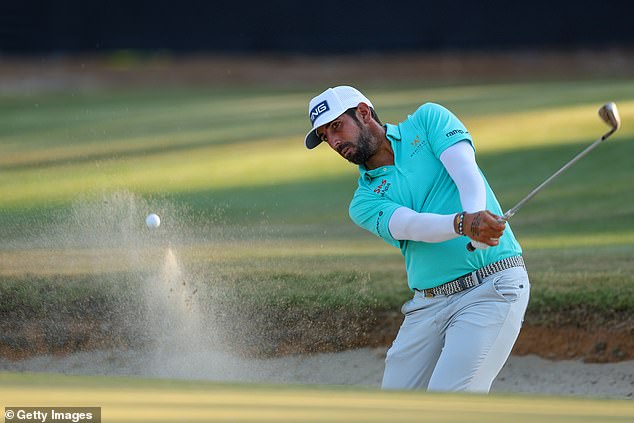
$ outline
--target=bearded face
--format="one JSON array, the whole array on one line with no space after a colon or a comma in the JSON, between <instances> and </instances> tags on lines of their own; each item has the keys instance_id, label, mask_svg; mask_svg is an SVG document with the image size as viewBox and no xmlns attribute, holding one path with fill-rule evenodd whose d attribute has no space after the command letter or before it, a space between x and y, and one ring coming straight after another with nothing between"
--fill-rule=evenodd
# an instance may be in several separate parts
<instances>
[{"instance_id":1,"label":"bearded face","mask_svg":"<svg viewBox=\"0 0 634 423\"><path fill-rule=\"evenodd\" d=\"M334 120L317 129L316 134L341 156L350 162L357 165L364 165L378 151L381 141L374 136L368 126L363 124L356 115L355 109L350 109Z\"/></svg>"},{"instance_id":2,"label":"bearded face","mask_svg":"<svg viewBox=\"0 0 634 423\"><path fill-rule=\"evenodd\" d=\"M377 148L374 144L370 135L368 128L361 126L355 118L355 122L359 128L360 132L355 141L342 143L338 146L337 150L340 155L350 162L357 165L362 165L376 152Z\"/></svg>"}]
</instances>

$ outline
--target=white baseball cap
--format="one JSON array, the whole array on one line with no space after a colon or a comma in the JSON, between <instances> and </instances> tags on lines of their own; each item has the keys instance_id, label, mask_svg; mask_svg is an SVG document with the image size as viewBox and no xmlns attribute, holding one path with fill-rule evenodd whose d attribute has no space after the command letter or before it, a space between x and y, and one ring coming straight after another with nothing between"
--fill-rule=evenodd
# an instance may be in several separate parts
<instances>
[{"instance_id":1,"label":"white baseball cap","mask_svg":"<svg viewBox=\"0 0 634 423\"><path fill-rule=\"evenodd\" d=\"M356 89L350 86L338 86L333 88L329 88L325 91L311 100L308 109L309 118L312 124L312 128L305 137L305 147L312 150L322 142L315 132L316 128L326 124L334 120L344 113L348 109L357 107L359 103L364 103L373 108L372 103L360 92Z\"/></svg>"}]
</instances>

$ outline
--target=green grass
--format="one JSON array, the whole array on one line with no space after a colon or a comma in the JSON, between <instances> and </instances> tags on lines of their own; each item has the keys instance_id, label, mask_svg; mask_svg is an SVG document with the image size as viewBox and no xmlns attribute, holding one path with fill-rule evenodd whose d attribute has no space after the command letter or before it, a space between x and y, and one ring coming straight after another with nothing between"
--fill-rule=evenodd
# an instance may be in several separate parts
<instances>
[{"instance_id":1,"label":"green grass","mask_svg":"<svg viewBox=\"0 0 634 423\"><path fill-rule=\"evenodd\" d=\"M407 422L419 420L423 414L428 421L458 422L533 422L539 420L551 422L630 422L634 416L634 407L630 401L533 396L442 394L418 392L389 392L356 387L310 386L250 385L116 377L100 377L21 374L0 373L0 407L101 407L101 419L114 422L139 421L250 421L376 422Z\"/></svg>"},{"instance_id":2,"label":"green grass","mask_svg":"<svg viewBox=\"0 0 634 423\"><path fill-rule=\"evenodd\" d=\"M119 250L134 240L137 246L173 243L187 267L243 299L253 292L264 293L264 303L338 309L346 303L352 307L394 311L408 296L400 253L351 224L346 211L357 177L356 169L324 147L308 152L301 143L309 124L305 116L306 101L320 89L249 87L213 88L95 90L83 93L44 93L30 96L4 95L0 99L0 245L3 308L20 301L40 303L40 289L16 289L21 285L58 285L60 277L76 290L90 281L102 287L139 263L126 260L103 261L104 254L89 249ZM371 85L365 89L385 122L397 122L425 101L438 101L451 109L468 125L476 144L479 163L506 210L606 130L595 112L606 101L616 101L624 123L620 131L524 207L511 222L524 250L534 286L528 318L547 323L552 310L617 320L634 312L634 228L630 223L634 214L633 168L634 142L634 82L629 79L450 86ZM142 218L148 211L159 211L165 224L154 239L142 230ZM127 203L112 200L121 192L133 199ZM54 301L75 300L77 296L67 292Z\"/></svg>"}]
</instances>

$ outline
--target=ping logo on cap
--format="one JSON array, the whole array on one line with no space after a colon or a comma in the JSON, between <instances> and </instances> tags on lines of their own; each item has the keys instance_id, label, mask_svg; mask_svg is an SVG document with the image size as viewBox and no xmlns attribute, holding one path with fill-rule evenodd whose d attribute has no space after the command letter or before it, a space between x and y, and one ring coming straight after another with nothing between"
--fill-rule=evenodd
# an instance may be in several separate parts
<instances>
[{"instance_id":1,"label":"ping logo on cap","mask_svg":"<svg viewBox=\"0 0 634 423\"><path fill-rule=\"evenodd\" d=\"M309 116L311 123L314 123L317 118L322 114L327 111L330 110L328 103L325 99L310 110Z\"/></svg>"}]
</instances>

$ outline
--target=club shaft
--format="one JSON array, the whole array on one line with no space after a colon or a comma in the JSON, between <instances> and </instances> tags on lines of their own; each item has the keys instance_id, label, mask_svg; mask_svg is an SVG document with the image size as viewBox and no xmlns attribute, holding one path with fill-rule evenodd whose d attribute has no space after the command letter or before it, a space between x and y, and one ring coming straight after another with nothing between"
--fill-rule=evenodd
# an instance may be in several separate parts
<instances>
[{"instance_id":1,"label":"club shaft","mask_svg":"<svg viewBox=\"0 0 634 423\"><path fill-rule=\"evenodd\" d=\"M586 155L618 129L619 128L615 127L595 141L574 157L560 169L548 178L533 190L513 207L507 211L504 215L500 217L499 222L507 222L518 210L538 193L560 175ZM467 245L467 250L472 252L476 249L470 241Z\"/></svg>"},{"instance_id":2,"label":"club shaft","mask_svg":"<svg viewBox=\"0 0 634 423\"><path fill-rule=\"evenodd\" d=\"M507 221L509 219L525 204L530 200L545 187L569 168L595 148L615 131L613 129L595 141L578 154L557 171L538 186L504 214L501 220Z\"/></svg>"}]
</instances>

